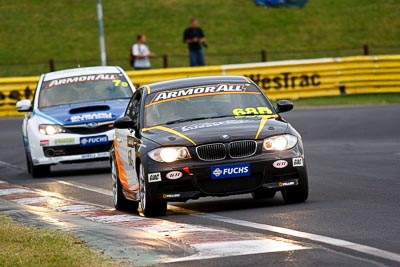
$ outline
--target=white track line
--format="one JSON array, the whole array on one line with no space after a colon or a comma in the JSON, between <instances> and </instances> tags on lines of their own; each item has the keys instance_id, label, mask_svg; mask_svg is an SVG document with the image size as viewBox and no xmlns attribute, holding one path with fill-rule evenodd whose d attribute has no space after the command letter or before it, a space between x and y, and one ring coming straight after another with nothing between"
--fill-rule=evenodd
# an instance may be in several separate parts
<instances>
[{"instance_id":1,"label":"white track line","mask_svg":"<svg viewBox=\"0 0 400 267\"><path fill-rule=\"evenodd\" d=\"M98 193L109 196L112 196L112 191L110 190L105 189L92 186L85 184L84 184L77 182L68 182L60 180L50 178L49 180L62 184L67 185L78 188Z\"/></svg>"},{"instance_id":2,"label":"white track line","mask_svg":"<svg viewBox=\"0 0 400 267\"><path fill-rule=\"evenodd\" d=\"M250 240L236 241L216 242L197 244L190 245L195 248L199 252L193 255L167 261L168 262L178 262L209 259L225 257L231 256L248 255L268 253L274 252L291 251L297 250L310 249L308 247L292 244L285 242L269 239L263 240Z\"/></svg>"},{"instance_id":3,"label":"white track line","mask_svg":"<svg viewBox=\"0 0 400 267\"><path fill-rule=\"evenodd\" d=\"M2 165L8 167L15 168L13 169L25 170L25 168L20 167L3 161L0 161L0 165Z\"/></svg>"},{"instance_id":4,"label":"white track line","mask_svg":"<svg viewBox=\"0 0 400 267\"><path fill-rule=\"evenodd\" d=\"M363 253L377 257L386 259L398 262L400 262L400 254L395 253L351 242L344 240L319 235L275 226L257 223L236 219L226 217L212 214L203 213L199 213L194 211L172 206L172 209L177 210L175 211L186 213L196 217L199 217L221 222L247 227L255 229L268 231L282 234L306 239L334 246L348 249Z\"/></svg>"}]
</instances>

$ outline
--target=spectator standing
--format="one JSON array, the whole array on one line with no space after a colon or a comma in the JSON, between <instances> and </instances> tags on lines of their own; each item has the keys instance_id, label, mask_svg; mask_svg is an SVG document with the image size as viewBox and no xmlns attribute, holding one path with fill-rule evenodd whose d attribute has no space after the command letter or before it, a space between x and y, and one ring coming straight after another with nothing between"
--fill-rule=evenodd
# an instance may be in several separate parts
<instances>
[{"instance_id":1,"label":"spectator standing","mask_svg":"<svg viewBox=\"0 0 400 267\"><path fill-rule=\"evenodd\" d=\"M186 28L183 35L183 41L188 44L189 52L190 66L204 66L205 64L203 51L202 46L207 47L206 39L204 34L202 30L198 25L198 21L195 17L190 20L190 27Z\"/></svg>"},{"instance_id":2,"label":"spectator standing","mask_svg":"<svg viewBox=\"0 0 400 267\"><path fill-rule=\"evenodd\" d=\"M149 58L150 57L154 57L155 55L154 53L150 52L150 51L146 44L146 36L142 34L138 34L140 35L137 35L137 40L135 44L133 45L132 50L132 54L134 58L134 61L133 66L135 70L142 70L149 69L151 68L151 64Z\"/></svg>"}]
</instances>

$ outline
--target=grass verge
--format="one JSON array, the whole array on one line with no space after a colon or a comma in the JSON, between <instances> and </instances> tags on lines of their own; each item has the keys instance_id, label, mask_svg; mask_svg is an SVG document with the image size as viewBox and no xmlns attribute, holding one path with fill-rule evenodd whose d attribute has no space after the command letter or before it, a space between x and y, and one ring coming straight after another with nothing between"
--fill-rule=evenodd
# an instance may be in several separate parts
<instances>
[{"instance_id":1,"label":"grass verge","mask_svg":"<svg viewBox=\"0 0 400 267\"><path fill-rule=\"evenodd\" d=\"M107 258L99 252L90 249L86 246L84 241L80 240L73 236L56 231L41 229L37 229L29 227L16 223L8 217L0 214L0 241L1 245L0 256L0 266L71 266L111 266L115 265Z\"/></svg>"}]
</instances>

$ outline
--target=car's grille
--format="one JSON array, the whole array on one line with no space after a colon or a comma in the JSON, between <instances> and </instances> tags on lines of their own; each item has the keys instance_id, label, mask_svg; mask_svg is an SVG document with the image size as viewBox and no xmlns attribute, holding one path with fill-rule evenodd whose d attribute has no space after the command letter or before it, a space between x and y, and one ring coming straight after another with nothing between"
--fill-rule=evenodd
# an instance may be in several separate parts
<instances>
[{"instance_id":1,"label":"car's grille","mask_svg":"<svg viewBox=\"0 0 400 267\"><path fill-rule=\"evenodd\" d=\"M111 141L107 144L92 146L85 146L83 147L79 145L58 146L50 147L43 147L43 151L45 156L48 157L67 156L76 155L87 154L104 152L108 152L111 147L112 143Z\"/></svg>"},{"instance_id":2,"label":"car's grille","mask_svg":"<svg viewBox=\"0 0 400 267\"><path fill-rule=\"evenodd\" d=\"M197 154L200 159L205 161L209 161L220 160L225 159L226 155L226 149L224 144L222 143L217 143L213 144L210 144L198 146L196 149Z\"/></svg>"},{"instance_id":3,"label":"car's grille","mask_svg":"<svg viewBox=\"0 0 400 267\"><path fill-rule=\"evenodd\" d=\"M239 158L251 156L255 154L257 148L257 144L256 141L252 140L245 140L243 141L238 141L230 143L229 144L229 154L231 158Z\"/></svg>"},{"instance_id":4,"label":"car's grille","mask_svg":"<svg viewBox=\"0 0 400 267\"><path fill-rule=\"evenodd\" d=\"M212 180L204 179L206 180L197 180L198 185L202 192L209 194L216 194L214 195L223 194L228 194L244 192L251 191L259 187L262 182L262 175L251 175L253 176L236 178L231 178Z\"/></svg>"},{"instance_id":5,"label":"car's grille","mask_svg":"<svg viewBox=\"0 0 400 267\"><path fill-rule=\"evenodd\" d=\"M64 126L68 131L68 133L79 134L81 135L94 134L102 133L108 131L113 128L113 122L107 122L105 123L100 123L96 126L91 128L86 124L72 125L68 126Z\"/></svg>"},{"instance_id":6,"label":"car's grille","mask_svg":"<svg viewBox=\"0 0 400 267\"><path fill-rule=\"evenodd\" d=\"M207 161L212 161L221 160L225 159L228 153L230 158L240 158L247 157L251 156L255 154L257 149L257 142L253 140L245 140L241 141L235 141L227 144L219 143L209 144L198 146L196 149L197 156L202 160Z\"/></svg>"}]
</instances>

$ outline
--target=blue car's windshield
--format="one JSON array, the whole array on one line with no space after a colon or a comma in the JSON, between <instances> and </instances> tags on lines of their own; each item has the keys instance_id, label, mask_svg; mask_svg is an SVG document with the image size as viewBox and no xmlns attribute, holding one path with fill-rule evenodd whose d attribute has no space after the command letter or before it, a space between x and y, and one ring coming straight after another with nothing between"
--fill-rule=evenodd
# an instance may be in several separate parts
<instances>
[{"instance_id":1,"label":"blue car's windshield","mask_svg":"<svg viewBox=\"0 0 400 267\"><path fill-rule=\"evenodd\" d=\"M115 99L130 98L132 94L132 90L129 84L124 77L117 74L98 74L94 75L87 75L44 81L41 87L39 97L39 107L45 107L84 102L108 100Z\"/></svg>"}]
</instances>

